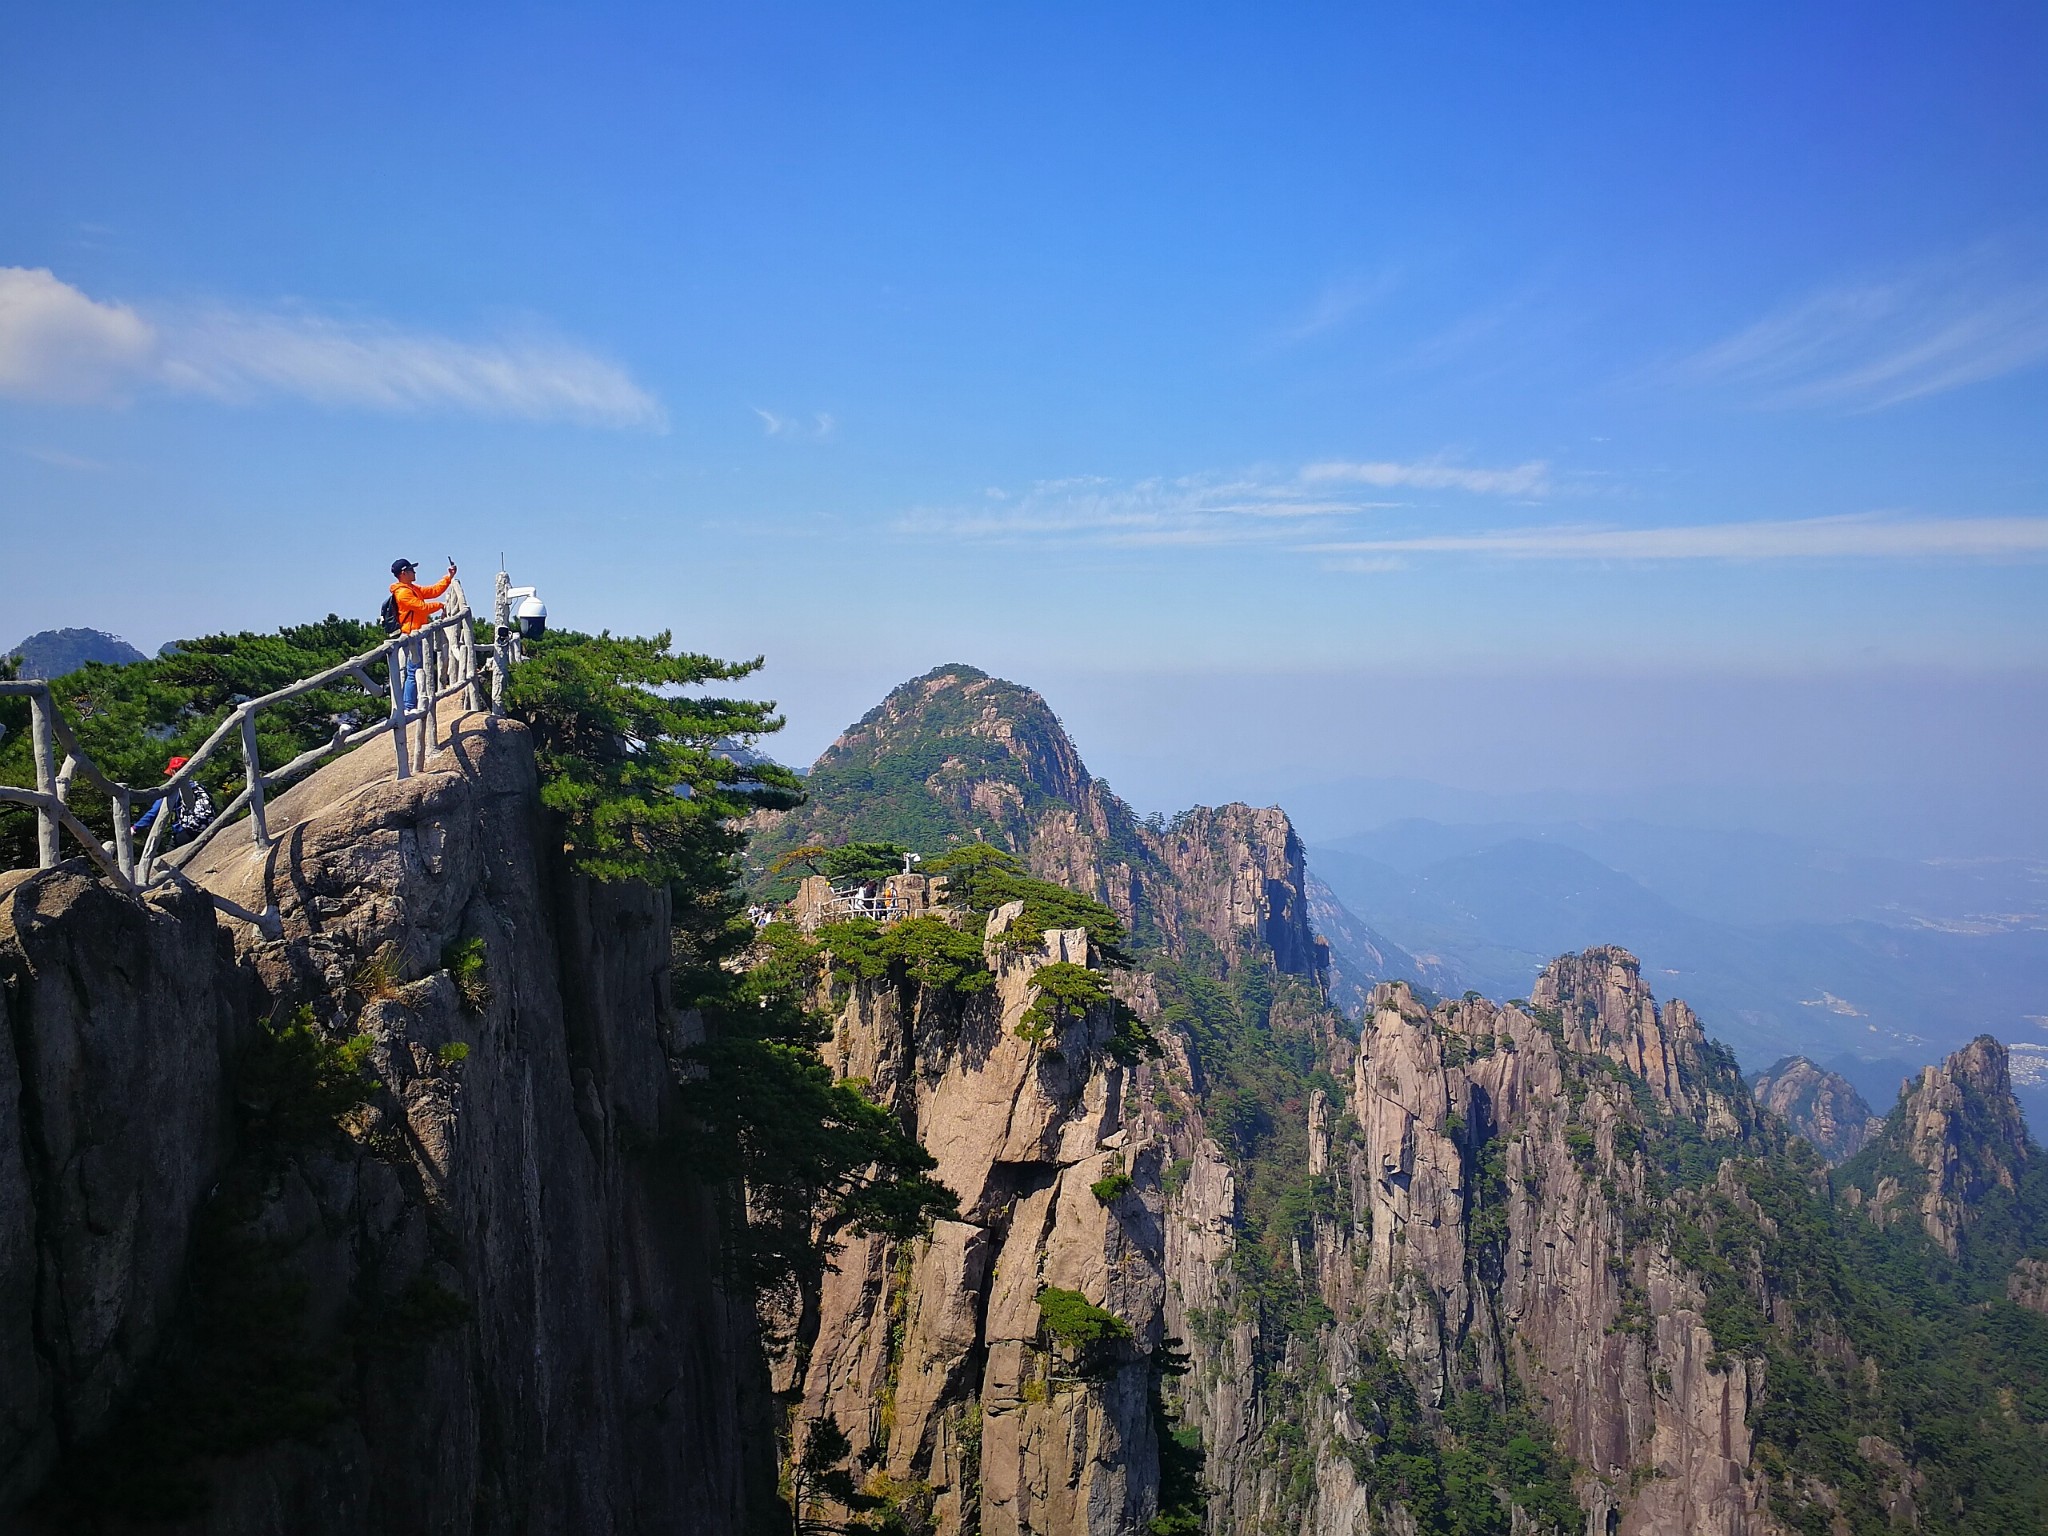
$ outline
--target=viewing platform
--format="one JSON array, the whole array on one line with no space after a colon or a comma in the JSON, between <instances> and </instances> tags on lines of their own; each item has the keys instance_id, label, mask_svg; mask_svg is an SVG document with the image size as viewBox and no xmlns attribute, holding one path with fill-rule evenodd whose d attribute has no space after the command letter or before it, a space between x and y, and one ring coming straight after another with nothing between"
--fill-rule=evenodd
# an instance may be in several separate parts
<instances>
[{"instance_id":1,"label":"viewing platform","mask_svg":"<svg viewBox=\"0 0 2048 1536\"><path fill-rule=\"evenodd\" d=\"M885 924L935 913L946 906L947 879L943 876L929 877L913 873L901 873L883 879L836 884L821 874L806 877L788 907L791 919L804 933L813 933L820 924L863 919Z\"/></svg>"}]
</instances>

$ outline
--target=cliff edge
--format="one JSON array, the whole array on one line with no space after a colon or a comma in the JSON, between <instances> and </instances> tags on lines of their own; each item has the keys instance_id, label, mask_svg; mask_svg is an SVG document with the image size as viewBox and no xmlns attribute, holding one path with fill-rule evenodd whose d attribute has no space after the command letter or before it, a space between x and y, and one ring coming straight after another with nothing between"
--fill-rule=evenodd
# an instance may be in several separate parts
<instances>
[{"instance_id":1,"label":"cliff edge","mask_svg":"<svg viewBox=\"0 0 2048 1536\"><path fill-rule=\"evenodd\" d=\"M280 936L221 921L197 888L144 902L72 867L0 878L0 1515L11 1529L66 1531L165 1521L191 1532L737 1532L773 1495L773 1449L749 1299L721 1289L717 1216L704 1191L662 1152L677 1116L677 1056L701 1026L670 1004L668 896L638 884L596 885L569 872L543 826L531 747L518 724L474 715L457 723L418 774L399 782L375 745L334 763L273 803L268 851L225 836L189 876L253 910L276 904ZM285 1091L331 1092L337 1058L374 1079L338 1117L300 1125Z\"/></svg>"}]
</instances>

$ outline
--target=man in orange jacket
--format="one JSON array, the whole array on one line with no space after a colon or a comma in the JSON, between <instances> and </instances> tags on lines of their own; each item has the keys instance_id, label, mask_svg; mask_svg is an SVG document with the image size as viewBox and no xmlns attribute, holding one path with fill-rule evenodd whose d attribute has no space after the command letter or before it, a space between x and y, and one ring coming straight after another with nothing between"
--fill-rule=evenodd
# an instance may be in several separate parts
<instances>
[{"instance_id":1,"label":"man in orange jacket","mask_svg":"<svg viewBox=\"0 0 2048 1536\"><path fill-rule=\"evenodd\" d=\"M395 579L390 588L391 603L401 635L412 635L425 626L444 606L435 600L444 593L458 571L452 558L446 574L440 582L427 586L418 585L415 562L405 559L393 561L391 569ZM402 707L409 711L416 707L416 678L418 653L416 645L403 648L404 668Z\"/></svg>"},{"instance_id":2,"label":"man in orange jacket","mask_svg":"<svg viewBox=\"0 0 2048 1536\"><path fill-rule=\"evenodd\" d=\"M401 559L393 562L391 569L395 579L390 589L396 608L400 634L412 634L442 610L442 604L432 601L444 593L457 572L456 564L451 560L446 574L440 582L427 586L418 585L416 566L409 560Z\"/></svg>"}]
</instances>

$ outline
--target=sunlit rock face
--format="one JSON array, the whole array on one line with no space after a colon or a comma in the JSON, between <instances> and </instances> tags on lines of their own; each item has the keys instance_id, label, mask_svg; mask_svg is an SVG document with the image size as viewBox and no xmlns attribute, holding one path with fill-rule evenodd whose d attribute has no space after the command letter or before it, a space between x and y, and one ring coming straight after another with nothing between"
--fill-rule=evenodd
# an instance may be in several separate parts
<instances>
[{"instance_id":1,"label":"sunlit rock face","mask_svg":"<svg viewBox=\"0 0 2048 1536\"><path fill-rule=\"evenodd\" d=\"M850 1438L855 1464L880 1469L887 1489L931 1521L935 1531L1082 1533L1142 1530L1157 1510L1157 1457L1151 1390L1164 1290L1158 1209L1135 1186L1155 1187L1157 1170L1124 1133L1126 1070L1104 1051L1109 1021L1090 1016L1041 1041L1019 1031L1038 970L1050 962L1088 963L1086 932L1053 929L1037 949L1021 951L1003 942L1015 906L988 919L985 952L994 988L966 1001L859 979L847 990L826 1055L842 1076L860 1078L913 1129L937 1161L937 1176L959 1196L961 1216L910 1242L850 1236L778 1381L810 1428L830 1417ZM1125 1321L1132 1336L1083 1369L1042 1329L1039 1298L1046 1286L1077 1293ZM1104 1200L1092 1187L1128 1167L1135 1188Z\"/></svg>"},{"instance_id":2,"label":"sunlit rock face","mask_svg":"<svg viewBox=\"0 0 2048 1536\"><path fill-rule=\"evenodd\" d=\"M2006 1047L1990 1036L1979 1037L1909 1083L1896 1109L1869 1144L1870 1155L1856 1166L1867 1171L1867 1211L1881 1226L1913 1218L1952 1259L1959 1253L1959 1238L1981 1202L1995 1190L2014 1191L2035 1150L2011 1087Z\"/></svg>"},{"instance_id":3,"label":"sunlit rock face","mask_svg":"<svg viewBox=\"0 0 2048 1536\"><path fill-rule=\"evenodd\" d=\"M1168 1207L1168 1327L1198 1338L1191 1404L1210 1444L1216 1530L1250 1530L1292 1508L1307 1530L1334 1533L1399 1528L1402 1512L1373 1514L1353 1470L1360 1432L1342 1406L1356 1363L1382 1347L1404 1362L1426 1401L1443 1402L1453 1384L1499 1393L1509 1380L1554 1423L1561 1445L1583 1469L1578 1492L1598 1530L1747 1533L1777 1530L1763 1509L1763 1489L1745 1475L1752 1447L1746 1421L1758 1384L1746 1362L1722 1356L1703 1322L1701 1288L1665 1248L1631 1230L1632 1207L1645 1199L1643 1171L1626 1146L1631 1092L1616 1078L1598 1082L1573 1106L1565 1051L1599 1054L1623 1064L1706 1136L1738 1137L1748 1108L1731 1069L1712 1070L1698 1021L1680 1005L1658 1010L1625 952L1604 949L1558 961L1542 976L1528 1009L1472 999L1427 1010L1404 985L1378 988L1352 1055L1347 1097L1352 1124L1332 1148L1326 1099L1308 1104L1310 1161L1327 1161L1349 1208L1347 1221L1319 1220L1303 1256L1332 1315L1318 1342L1327 1375L1303 1429L1324 1470L1306 1504L1279 1479L1256 1395L1247 1391L1255 1343L1242 1326L1220 1337L1191 1325L1190 1314L1232 1308L1229 1170L1188 1133L1147 1116L1144 1127L1192 1153L1193 1171Z\"/></svg>"},{"instance_id":4,"label":"sunlit rock face","mask_svg":"<svg viewBox=\"0 0 2048 1536\"><path fill-rule=\"evenodd\" d=\"M1752 1080L1752 1089L1760 1106L1777 1115L1832 1163L1839 1164L1854 1156L1882 1128L1884 1121L1874 1114L1850 1082L1799 1055L1781 1060Z\"/></svg>"}]
</instances>

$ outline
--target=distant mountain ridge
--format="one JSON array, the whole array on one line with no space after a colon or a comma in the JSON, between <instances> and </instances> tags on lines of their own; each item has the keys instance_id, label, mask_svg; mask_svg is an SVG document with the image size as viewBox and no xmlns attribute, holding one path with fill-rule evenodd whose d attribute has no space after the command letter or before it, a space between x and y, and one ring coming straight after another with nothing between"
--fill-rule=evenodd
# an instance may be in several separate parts
<instances>
[{"instance_id":1,"label":"distant mountain ridge","mask_svg":"<svg viewBox=\"0 0 2048 1536\"><path fill-rule=\"evenodd\" d=\"M1899 1076L1955 1048L1983 1028L2023 1040L2037 1028L2027 1020L2042 1011L2039 978L2048 974L2048 916L2017 915L2001 925L1924 920L1731 923L1699 915L1576 847L1525 832L1491 841L1500 829L1406 824L1309 850L1311 863L1345 907L1401 948L1433 956L1490 995L1518 995L1553 954L1599 942L1626 944L1663 987L1682 988L1754 1070L1794 1052L1843 1070L1841 1058L1850 1054L1874 1065L1848 1074L1874 1103L1889 1102ZM2048 1100L2030 1059L2019 1092L2034 1114L2048 1117ZM2020 873L2014 896L2030 890Z\"/></svg>"},{"instance_id":2,"label":"distant mountain ridge","mask_svg":"<svg viewBox=\"0 0 2048 1536\"><path fill-rule=\"evenodd\" d=\"M123 665L148 659L144 653L113 634L89 628L62 628L38 632L27 637L5 654L18 660L21 677L46 679L62 677L90 663Z\"/></svg>"},{"instance_id":3,"label":"distant mountain ridge","mask_svg":"<svg viewBox=\"0 0 2048 1536\"><path fill-rule=\"evenodd\" d=\"M1331 949L1330 996L1345 1011L1355 1013L1367 1007L1372 988L1383 982L1405 980L1416 984L1420 992L1449 997L1464 989L1459 973L1433 958L1415 956L1367 925L1346 908L1311 866L1306 882L1311 919Z\"/></svg>"}]
</instances>

